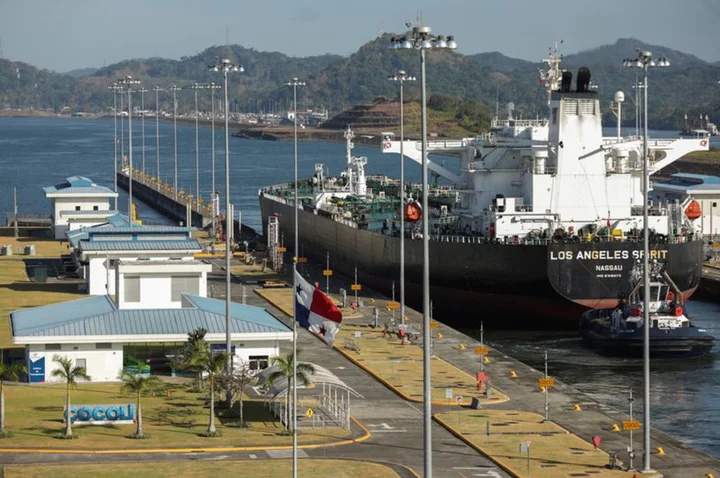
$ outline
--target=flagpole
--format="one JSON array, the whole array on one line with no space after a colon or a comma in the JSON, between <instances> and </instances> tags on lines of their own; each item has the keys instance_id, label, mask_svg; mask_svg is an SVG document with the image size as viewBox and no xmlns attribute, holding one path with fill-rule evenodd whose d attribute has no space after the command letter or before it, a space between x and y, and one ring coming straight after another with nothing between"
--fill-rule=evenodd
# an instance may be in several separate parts
<instances>
[{"instance_id":1,"label":"flagpole","mask_svg":"<svg viewBox=\"0 0 720 478\"><path fill-rule=\"evenodd\" d=\"M299 244L298 233L298 160L297 137L297 86L304 86L304 82L299 81L298 78L294 78L285 85L293 87L294 111L293 119L294 127L294 241L293 282L294 294L297 294L298 285L297 280L298 244ZM293 302L293 350L292 354L293 360L292 369L292 409L291 407L292 421L293 445L292 451L293 467L293 478L297 478L298 474L297 421L297 387L296 383L297 371L297 296Z\"/></svg>"}]
</instances>

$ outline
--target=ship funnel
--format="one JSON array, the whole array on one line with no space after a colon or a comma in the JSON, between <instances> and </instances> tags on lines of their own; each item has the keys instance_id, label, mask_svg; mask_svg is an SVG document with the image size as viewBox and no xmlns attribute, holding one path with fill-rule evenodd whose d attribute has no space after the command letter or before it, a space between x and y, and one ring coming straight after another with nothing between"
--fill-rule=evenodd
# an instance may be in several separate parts
<instances>
[{"instance_id":1,"label":"ship funnel","mask_svg":"<svg viewBox=\"0 0 720 478\"><path fill-rule=\"evenodd\" d=\"M581 67L578 71L577 77L576 90L577 92L581 93L590 92L589 88L590 80L591 76L590 71L587 67Z\"/></svg>"},{"instance_id":2,"label":"ship funnel","mask_svg":"<svg viewBox=\"0 0 720 478\"><path fill-rule=\"evenodd\" d=\"M565 92L566 93L570 92L571 88L572 80L572 72L566 71L565 70L562 74L561 87L561 92Z\"/></svg>"}]
</instances>

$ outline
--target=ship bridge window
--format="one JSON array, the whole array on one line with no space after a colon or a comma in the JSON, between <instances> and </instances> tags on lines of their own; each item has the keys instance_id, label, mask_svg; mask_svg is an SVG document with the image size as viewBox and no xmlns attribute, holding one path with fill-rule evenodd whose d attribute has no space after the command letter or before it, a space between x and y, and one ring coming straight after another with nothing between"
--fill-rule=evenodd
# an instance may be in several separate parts
<instances>
[{"instance_id":1,"label":"ship bridge window","mask_svg":"<svg viewBox=\"0 0 720 478\"><path fill-rule=\"evenodd\" d=\"M579 107L580 107L580 114L583 115L594 115L595 113L595 101L593 100L581 100Z\"/></svg>"},{"instance_id":2,"label":"ship bridge window","mask_svg":"<svg viewBox=\"0 0 720 478\"><path fill-rule=\"evenodd\" d=\"M577 115L578 113L578 102L573 100L567 100L565 101L565 105L564 112L568 115Z\"/></svg>"}]
</instances>

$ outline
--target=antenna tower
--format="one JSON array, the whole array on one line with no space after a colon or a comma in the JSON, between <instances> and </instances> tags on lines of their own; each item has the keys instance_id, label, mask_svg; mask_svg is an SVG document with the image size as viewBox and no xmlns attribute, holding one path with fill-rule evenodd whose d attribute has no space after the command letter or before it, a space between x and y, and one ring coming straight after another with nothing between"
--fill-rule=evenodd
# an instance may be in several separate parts
<instances>
[{"instance_id":1,"label":"antenna tower","mask_svg":"<svg viewBox=\"0 0 720 478\"><path fill-rule=\"evenodd\" d=\"M548 106L550 105L551 97L551 92L557 90L559 87L563 71L559 66L562 59L562 54L559 53L559 45L563 44L563 39L555 42L553 47L549 48L550 52L549 58L544 59L541 61L547 65L546 69L539 68L538 70L540 77L540 84L543 84L548 94Z\"/></svg>"}]
</instances>

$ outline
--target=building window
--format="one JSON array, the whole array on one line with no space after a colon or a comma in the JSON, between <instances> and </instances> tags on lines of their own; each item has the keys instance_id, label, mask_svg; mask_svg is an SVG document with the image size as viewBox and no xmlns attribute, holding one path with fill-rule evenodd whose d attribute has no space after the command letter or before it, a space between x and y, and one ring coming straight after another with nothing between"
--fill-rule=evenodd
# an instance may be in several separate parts
<instances>
[{"instance_id":1,"label":"building window","mask_svg":"<svg viewBox=\"0 0 720 478\"><path fill-rule=\"evenodd\" d=\"M59 344L45 344L45 350L48 351L57 351L61 350L61 345Z\"/></svg>"},{"instance_id":2,"label":"building window","mask_svg":"<svg viewBox=\"0 0 720 478\"><path fill-rule=\"evenodd\" d=\"M99 209L99 206L95 205L94 207L93 205L93 210L96 211L100 210Z\"/></svg>"},{"instance_id":3,"label":"building window","mask_svg":"<svg viewBox=\"0 0 720 478\"><path fill-rule=\"evenodd\" d=\"M79 206L75 206L75 211L80 211L81 209L81 207Z\"/></svg>"},{"instance_id":4,"label":"building window","mask_svg":"<svg viewBox=\"0 0 720 478\"><path fill-rule=\"evenodd\" d=\"M125 296L124 301L127 302L140 302L140 276L126 276L124 279Z\"/></svg>"},{"instance_id":5,"label":"building window","mask_svg":"<svg viewBox=\"0 0 720 478\"><path fill-rule=\"evenodd\" d=\"M717 202L713 202L712 205L712 207L717 207Z\"/></svg>"},{"instance_id":6,"label":"building window","mask_svg":"<svg viewBox=\"0 0 720 478\"><path fill-rule=\"evenodd\" d=\"M558 118L558 109L559 108L555 107L553 108L552 109L552 124L557 124Z\"/></svg>"},{"instance_id":7,"label":"building window","mask_svg":"<svg viewBox=\"0 0 720 478\"><path fill-rule=\"evenodd\" d=\"M269 364L269 356L249 356L249 369L252 371L258 371L263 370L267 368Z\"/></svg>"},{"instance_id":8,"label":"building window","mask_svg":"<svg viewBox=\"0 0 720 478\"><path fill-rule=\"evenodd\" d=\"M110 343L96 343L96 349L112 349L112 344Z\"/></svg>"},{"instance_id":9,"label":"building window","mask_svg":"<svg viewBox=\"0 0 720 478\"><path fill-rule=\"evenodd\" d=\"M179 302L183 293L197 295L199 294L199 276L171 276L171 302Z\"/></svg>"},{"instance_id":10,"label":"building window","mask_svg":"<svg viewBox=\"0 0 720 478\"><path fill-rule=\"evenodd\" d=\"M76 358L75 361L75 366L79 368L83 368L86 370L87 370L86 359L84 358Z\"/></svg>"}]
</instances>

